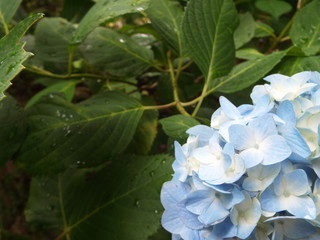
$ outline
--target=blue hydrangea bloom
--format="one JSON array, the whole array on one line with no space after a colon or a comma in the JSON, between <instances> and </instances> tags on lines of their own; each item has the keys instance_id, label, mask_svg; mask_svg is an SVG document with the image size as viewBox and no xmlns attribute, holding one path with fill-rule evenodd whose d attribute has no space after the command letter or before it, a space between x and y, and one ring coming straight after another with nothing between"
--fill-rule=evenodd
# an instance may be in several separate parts
<instances>
[{"instance_id":1,"label":"blue hydrangea bloom","mask_svg":"<svg viewBox=\"0 0 320 240\"><path fill-rule=\"evenodd\" d=\"M237 107L224 97L220 97L219 101L221 106L212 114L210 126L200 125L190 128L187 132L189 136L185 144L174 143L175 151L174 172L172 180L164 184L161 193L161 201L165 210L162 217L162 226L171 233L174 240L228 240L235 239L256 240L313 240L320 239L320 73L307 71L290 76L275 74L266 77L267 84L255 86L251 94L252 104L245 104Z\"/></svg>"}]
</instances>

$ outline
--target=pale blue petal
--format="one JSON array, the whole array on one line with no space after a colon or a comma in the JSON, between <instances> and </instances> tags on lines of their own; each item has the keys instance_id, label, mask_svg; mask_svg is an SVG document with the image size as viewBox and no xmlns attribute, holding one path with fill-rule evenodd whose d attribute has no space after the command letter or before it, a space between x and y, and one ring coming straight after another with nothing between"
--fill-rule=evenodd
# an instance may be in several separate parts
<instances>
[{"instance_id":1,"label":"pale blue petal","mask_svg":"<svg viewBox=\"0 0 320 240\"><path fill-rule=\"evenodd\" d=\"M316 215L316 208L315 204L311 198L307 196L302 196L298 197L294 196L291 196L286 199L285 204L287 207L288 212L289 212L295 216L308 219L315 219Z\"/></svg>"},{"instance_id":2,"label":"pale blue petal","mask_svg":"<svg viewBox=\"0 0 320 240\"><path fill-rule=\"evenodd\" d=\"M161 190L161 202L165 209L170 208L174 208L178 202L182 201L182 200L186 199L187 195L190 190L190 187L186 184L179 181L172 181L168 182L165 182Z\"/></svg>"},{"instance_id":3,"label":"pale blue petal","mask_svg":"<svg viewBox=\"0 0 320 240\"><path fill-rule=\"evenodd\" d=\"M175 159L178 163L178 164L182 165L186 163L187 160L186 157L183 152L181 145L176 141L174 143L175 155Z\"/></svg>"},{"instance_id":4,"label":"pale blue petal","mask_svg":"<svg viewBox=\"0 0 320 240\"><path fill-rule=\"evenodd\" d=\"M188 196L185 204L187 209L188 210L193 213L199 215L204 212L206 211L206 210L214 200L215 199L213 190L197 190L199 191L194 191L189 194Z\"/></svg>"},{"instance_id":5,"label":"pale blue petal","mask_svg":"<svg viewBox=\"0 0 320 240\"><path fill-rule=\"evenodd\" d=\"M295 239L302 238L304 239L313 234L316 232L316 228L309 223L305 220L299 219L285 219L283 222L283 227L284 235L287 237Z\"/></svg>"},{"instance_id":6,"label":"pale blue petal","mask_svg":"<svg viewBox=\"0 0 320 240\"><path fill-rule=\"evenodd\" d=\"M222 96L219 99L220 104L222 109L226 116L227 116L232 119L237 119L241 117L240 113L237 107L234 106L229 100Z\"/></svg>"},{"instance_id":7,"label":"pale blue petal","mask_svg":"<svg viewBox=\"0 0 320 240\"><path fill-rule=\"evenodd\" d=\"M313 160L312 163L312 167L317 175L319 179L320 177L320 157L319 159Z\"/></svg>"},{"instance_id":8,"label":"pale blue petal","mask_svg":"<svg viewBox=\"0 0 320 240\"><path fill-rule=\"evenodd\" d=\"M262 210L270 212L277 212L285 210L287 206L281 200L278 196L277 197L273 191L272 187L273 186L269 187L261 194L260 201Z\"/></svg>"},{"instance_id":9,"label":"pale blue petal","mask_svg":"<svg viewBox=\"0 0 320 240\"><path fill-rule=\"evenodd\" d=\"M196 126L189 128L186 132L187 134L195 136L198 136L199 141L206 142L208 142L213 135L214 135L215 131L214 129L204 125L196 125Z\"/></svg>"},{"instance_id":10,"label":"pale blue petal","mask_svg":"<svg viewBox=\"0 0 320 240\"><path fill-rule=\"evenodd\" d=\"M241 191L236 187L234 187L234 188L231 193L232 194L223 194L221 195L221 199L225 207L225 208L229 209L233 207L235 205L241 202L245 199L245 197Z\"/></svg>"},{"instance_id":11,"label":"pale blue petal","mask_svg":"<svg viewBox=\"0 0 320 240\"><path fill-rule=\"evenodd\" d=\"M296 118L292 102L291 102L287 100L282 102L281 102L277 109L277 110L276 114L283 120L287 123L294 125L296 124Z\"/></svg>"},{"instance_id":12,"label":"pale blue petal","mask_svg":"<svg viewBox=\"0 0 320 240\"><path fill-rule=\"evenodd\" d=\"M218 198L215 198L210 205L208 209L201 214L200 213L199 220L206 225L212 224L225 218L229 215L229 211L225 209L225 208L222 203Z\"/></svg>"},{"instance_id":13,"label":"pale blue petal","mask_svg":"<svg viewBox=\"0 0 320 240\"><path fill-rule=\"evenodd\" d=\"M208 238L208 240L222 240L222 239L231 237L236 236L237 231L237 227L233 225L229 217L222 222L214 226L213 230L211 234Z\"/></svg>"},{"instance_id":14,"label":"pale blue petal","mask_svg":"<svg viewBox=\"0 0 320 240\"><path fill-rule=\"evenodd\" d=\"M185 203L182 202L177 205L178 210L178 214L180 219L186 227L193 229L202 229L204 225L198 220L198 216L188 211L185 207ZM181 236L181 233L180 234Z\"/></svg>"},{"instance_id":15,"label":"pale blue petal","mask_svg":"<svg viewBox=\"0 0 320 240\"><path fill-rule=\"evenodd\" d=\"M178 213L178 209L172 209L168 210L165 210L162 216L161 223L164 228L168 231L174 234L179 234L182 229L184 226L184 225L180 219Z\"/></svg>"},{"instance_id":16,"label":"pale blue petal","mask_svg":"<svg viewBox=\"0 0 320 240\"><path fill-rule=\"evenodd\" d=\"M248 126L254 130L257 141L260 142L267 138L268 136L277 134L277 131L275 123L273 118L271 114L266 114L250 122Z\"/></svg>"},{"instance_id":17,"label":"pale blue petal","mask_svg":"<svg viewBox=\"0 0 320 240\"><path fill-rule=\"evenodd\" d=\"M244 239L250 236L250 235L256 226L256 224L250 224L247 223L239 225L237 230L237 234L236 236L242 239Z\"/></svg>"},{"instance_id":18,"label":"pale blue petal","mask_svg":"<svg viewBox=\"0 0 320 240\"><path fill-rule=\"evenodd\" d=\"M301 169L298 169L288 173L283 176L284 186L286 190L286 192L292 194L290 195L300 196L308 193L310 190L308 179L307 175L305 171Z\"/></svg>"},{"instance_id":19,"label":"pale blue petal","mask_svg":"<svg viewBox=\"0 0 320 240\"><path fill-rule=\"evenodd\" d=\"M309 157L311 154L310 148L309 147L299 131L294 127L293 127L285 125L279 128L280 131L282 136L283 136L290 147L292 151L292 156L291 154L290 159L303 162L307 161L305 159Z\"/></svg>"},{"instance_id":20,"label":"pale blue petal","mask_svg":"<svg viewBox=\"0 0 320 240\"><path fill-rule=\"evenodd\" d=\"M246 150L245 150L240 153L240 155L243 160L245 164L246 168L250 168L255 166L262 162L264 158L263 152L255 148L251 148Z\"/></svg>"},{"instance_id":21,"label":"pale blue petal","mask_svg":"<svg viewBox=\"0 0 320 240\"><path fill-rule=\"evenodd\" d=\"M180 234L183 240L201 240L199 233L199 231L197 230L193 230L186 227L185 227L181 230Z\"/></svg>"},{"instance_id":22,"label":"pale blue petal","mask_svg":"<svg viewBox=\"0 0 320 240\"><path fill-rule=\"evenodd\" d=\"M264 78L263 79L271 83L281 80L289 80L290 78L290 77L280 74L272 74Z\"/></svg>"},{"instance_id":23,"label":"pale blue petal","mask_svg":"<svg viewBox=\"0 0 320 240\"><path fill-rule=\"evenodd\" d=\"M237 124L235 125L231 125L228 130L229 132L229 136L230 142L234 145L235 149L240 150L242 150L253 147L256 143L254 134L251 128L241 125Z\"/></svg>"},{"instance_id":24,"label":"pale blue petal","mask_svg":"<svg viewBox=\"0 0 320 240\"><path fill-rule=\"evenodd\" d=\"M289 157L291 154L291 150L284 138L278 135L273 135L268 137L260 144L259 149L264 152L263 153L264 159L262 163L264 165L269 165L277 163L282 161Z\"/></svg>"}]
</instances>

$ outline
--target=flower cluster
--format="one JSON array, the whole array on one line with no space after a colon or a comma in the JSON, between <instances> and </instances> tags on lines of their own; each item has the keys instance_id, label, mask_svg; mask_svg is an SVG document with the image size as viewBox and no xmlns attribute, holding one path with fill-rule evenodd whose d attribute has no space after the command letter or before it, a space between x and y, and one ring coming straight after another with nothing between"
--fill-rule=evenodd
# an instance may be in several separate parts
<instances>
[{"instance_id":1,"label":"flower cluster","mask_svg":"<svg viewBox=\"0 0 320 240\"><path fill-rule=\"evenodd\" d=\"M307 71L296 74L290 77L279 74L274 74L264 78L269 84L255 86L251 94L252 105L247 104L236 107L224 97L220 97L220 108L213 113L210 126L200 125L190 128L187 132L189 136L187 142L182 146L175 141L175 160L173 164L174 174L172 180L164 184L161 193L161 201L165 209L162 218L162 226L172 234L172 239L196 240L253 239L263 240L320 239L320 91L320 73Z\"/></svg>"}]
</instances>

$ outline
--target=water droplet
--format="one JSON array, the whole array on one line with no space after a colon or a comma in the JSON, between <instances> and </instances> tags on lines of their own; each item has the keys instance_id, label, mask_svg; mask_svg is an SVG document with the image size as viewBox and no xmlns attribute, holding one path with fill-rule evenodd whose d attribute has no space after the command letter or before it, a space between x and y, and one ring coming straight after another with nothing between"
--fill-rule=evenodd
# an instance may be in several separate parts
<instances>
[{"instance_id":1,"label":"water droplet","mask_svg":"<svg viewBox=\"0 0 320 240\"><path fill-rule=\"evenodd\" d=\"M56 110L56 114L59 118L61 115L61 114L59 110Z\"/></svg>"},{"instance_id":2,"label":"water droplet","mask_svg":"<svg viewBox=\"0 0 320 240\"><path fill-rule=\"evenodd\" d=\"M79 161L75 162L79 165L81 162Z\"/></svg>"},{"instance_id":3,"label":"water droplet","mask_svg":"<svg viewBox=\"0 0 320 240\"><path fill-rule=\"evenodd\" d=\"M166 162L166 160L162 160L162 164L165 164Z\"/></svg>"},{"instance_id":4,"label":"water droplet","mask_svg":"<svg viewBox=\"0 0 320 240\"><path fill-rule=\"evenodd\" d=\"M125 43L126 41L124 39L120 38L119 41L121 43Z\"/></svg>"},{"instance_id":5,"label":"water droplet","mask_svg":"<svg viewBox=\"0 0 320 240\"><path fill-rule=\"evenodd\" d=\"M139 11L143 11L145 9L141 7L137 7L136 10Z\"/></svg>"},{"instance_id":6,"label":"water droplet","mask_svg":"<svg viewBox=\"0 0 320 240\"><path fill-rule=\"evenodd\" d=\"M155 171L152 171L148 174L152 177L153 177L155 173L153 172Z\"/></svg>"},{"instance_id":7,"label":"water droplet","mask_svg":"<svg viewBox=\"0 0 320 240\"><path fill-rule=\"evenodd\" d=\"M137 199L136 199L134 204L136 207L140 207L140 201Z\"/></svg>"},{"instance_id":8,"label":"water droplet","mask_svg":"<svg viewBox=\"0 0 320 240\"><path fill-rule=\"evenodd\" d=\"M154 210L154 213L157 214L160 212L158 210Z\"/></svg>"},{"instance_id":9,"label":"water droplet","mask_svg":"<svg viewBox=\"0 0 320 240\"><path fill-rule=\"evenodd\" d=\"M53 94L49 94L49 98L53 99L54 97L54 95Z\"/></svg>"}]
</instances>

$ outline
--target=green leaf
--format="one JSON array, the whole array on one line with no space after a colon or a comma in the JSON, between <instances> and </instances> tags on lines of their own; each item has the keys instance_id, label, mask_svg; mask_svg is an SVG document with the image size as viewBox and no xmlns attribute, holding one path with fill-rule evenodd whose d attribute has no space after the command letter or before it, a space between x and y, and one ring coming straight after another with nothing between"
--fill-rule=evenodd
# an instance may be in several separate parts
<instances>
[{"instance_id":1,"label":"green leaf","mask_svg":"<svg viewBox=\"0 0 320 240\"><path fill-rule=\"evenodd\" d=\"M22 108L18 106L14 99L12 97L8 97L0 102L0 130L1 134L0 139L0 165L4 164L8 160L15 154L20 147L26 135L27 124L26 119L25 113Z\"/></svg>"},{"instance_id":2,"label":"green leaf","mask_svg":"<svg viewBox=\"0 0 320 240\"><path fill-rule=\"evenodd\" d=\"M20 40L25 33L34 22L40 19L44 15L40 14L34 14L25 19L19 23L11 30L9 34L8 34L0 40L0 77L1 75L0 84L0 101L4 96L3 92L11 85L10 81L24 68L22 64L26 59L32 55L32 54L24 51L23 47L25 43L20 43Z\"/></svg>"},{"instance_id":3,"label":"green leaf","mask_svg":"<svg viewBox=\"0 0 320 240\"><path fill-rule=\"evenodd\" d=\"M143 156L128 155L113 159L109 162L109 166L95 173L82 170L70 170L59 176L54 178L41 177L33 178L30 195L25 214L29 223L59 230L68 239L86 240L90 239L99 240L146 240L157 231L160 226L160 221L162 210L159 193L163 182L171 178L171 166L173 159L167 155Z\"/></svg>"},{"instance_id":4,"label":"green leaf","mask_svg":"<svg viewBox=\"0 0 320 240\"><path fill-rule=\"evenodd\" d=\"M304 71L311 71L309 70L316 71L320 71L320 56L311 56L307 57L286 57L279 66L279 68L277 68L277 72L278 72L285 75L291 76L296 73Z\"/></svg>"},{"instance_id":5,"label":"green leaf","mask_svg":"<svg viewBox=\"0 0 320 240\"><path fill-rule=\"evenodd\" d=\"M190 56L198 66L206 77L206 81L210 83L215 78L226 75L232 68L235 62L235 56L233 34L238 22L237 13L234 4L232 0L214 0L210 1L198 0L190 0L190 1L187 7L183 21L183 36L186 46L189 51Z\"/></svg>"},{"instance_id":6,"label":"green leaf","mask_svg":"<svg viewBox=\"0 0 320 240\"><path fill-rule=\"evenodd\" d=\"M236 30L235 29L234 36L235 48L238 49L248 42L254 37L255 31L255 23L254 19L250 13L248 12L244 14L240 14L239 17L240 23Z\"/></svg>"},{"instance_id":7,"label":"green leaf","mask_svg":"<svg viewBox=\"0 0 320 240\"><path fill-rule=\"evenodd\" d=\"M260 57L262 57L265 55L261 53L257 50L253 48L243 48L245 49L241 49L237 51L236 52L236 57L240 59L251 60L256 59Z\"/></svg>"},{"instance_id":8,"label":"green leaf","mask_svg":"<svg viewBox=\"0 0 320 240\"><path fill-rule=\"evenodd\" d=\"M301 47L304 52L309 55L314 55L320 51L320 17L319 13L320 5L320 0L315 0L310 3L300 10L297 14L293 21L293 23L289 34L291 38L293 43L298 46Z\"/></svg>"},{"instance_id":9,"label":"green leaf","mask_svg":"<svg viewBox=\"0 0 320 240\"><path fill-rule=\"evenodd\" d=\"M70 103L74 95L75 90L75 86L81 81L71 80L71 81L67 81L59 82L44 89L36 94L30 99L26 105L26 108L28 108L33 105L38 101L44 96L50 93L56 92L60 92L65 94L66 99L67 99Z\"/></svg>"},{"instance_id":10,"label":"green leaf","mask_svg":"<svg viewBox=\"0 0 320 240\"><path fill-rule=\"evenodd\" d=\"M176 140L184 140L189 136L186 132L188 129L192 127L200 124L198 121L191 117L183 115L176 115L165 118L164 118L159 121L161 124L165 133L170 137Z\"/></svg>"},{"instance_id":11,"label":"green leaf","mask_svg":"<svg viewBox=\"0 0 320 240\"><path fill-rule=\"evenodd\" d=\"M265 56L236 65L229 75L218 79L211 85L208 88L208 93L215 91L223 92L226 93L230 93L235 92L250 86L259 80L263 77L277 65L286 54L286 50L281 52L276 52L269 55Z\"/></svg>"},{"instance_id":12,"label":"green leaf","mask_svg":"<svg viewBox=\"0 0 320 240\"><path fill-rule=\"evenodd\" d=\"M4 21L6 22L4 24L6 24L10 23L11 20L21 3L23 1L21 0L9 0L11 1L5 0L0 0L0 24L2 19ZM3 24L3 22L1 23Z\"/></svg>"},{"instance_id":13,"label":"green leaf","mask_svg":"<svg viewBox=\"0 0 320 240\"><path fill-rule=\"evenodd\" d=\"M286 13L292 10L292 6L288 3L284 1L280 0L259 0L255 2L255 6L260 10L269 14L275 18L277 18Z\"/></svg>"},{"instance_id":14,"label":"green leaf","mask_svg":"<svg viewBox=\"0 0 320 240\"><path fill-rule=\"evenodd\" d=\"M101 0L96 2L94 6L90 8L90 9L84 17L80 22L78 27L73 37L72 42L74 44L78 44L82 42L90 32L92 32L96 27L110 19L124 14L142 11L148 7L150 0Z\"/></svg>"},{"instance_id":15,"label":"green leaf","mask_svg":"<svg viewBox=\"0 0 320 240\"><path fill-rule=\"evenodd\" d=\"M108 158L123 152L131 141L136 130L139 121L143 113L143 106L135 99L123 94L116 92L107 92L75 105L70 103L60 96L52 94L44 98L29 109L29 133L26 139L18 157L18 163L28 171L35 174L45 174L55 173L63 170L70 165L81 167L93 166L103 163Z\"/></svg>"},{"instance_id":16,"label":"green leaf","mask_svg":"<svg viewBox=\"0 0 320 240\"><path fill-rule=\"evenodd\" d=\"M46 18L41 21L37 26L35 32L35 47L36 45L35 52L37 57L44 61L48 62L67 63L69 56L68 47L71 41L71 39L75 30L75 27L65 19L58 17L52 18Z\"/></svg>"},{"instance_id":17,"label":"green leaf","mask_svg":"<svg viewBox=\"0 0 320 240\"><path fill-rule=\"evenodd\" d=\"M256 22L255 25L255 32L254 36L259 38L262 37L274 36L274 29L270 26L262 22Z\"/></svg>"},{"instance_id":18,"label":"green leaf","mask_svg":"<svg viewBox=\"0 0 320 240\"><path fill-rule=\"evenodd\" d=\"M181 57L184 53L184 47L182 41L182 31L181 26L184 13L181 6L178 1L172 0L152 0L149 7L147 11L148 16L150 19L153 26L168 43Z\"/></svg>"},{"instance_id":19,"label":"green leaf","mask_svg":"<svg viewBox=\"0 0 320 240\"><path fill-rule=\"evenodd\" d=\"M149 49L136 43L135 41L125 35L110 29L99 27L89 35L85 42L80 47L85 59L94 66L114 75L121 76L135 76L147 69L150 65L153 58L153 52Z\"/></svg>"},{"instance_id":20,"label":"green leaf","mask_svg":"<svg viewBox=\"0 0 320 240\"><path fill-rule=\"evenodd\" d=\"M156 110L151 110L149 111L145 111L143 114L133 138L132 141L129 146L126 150L126 153L130 153L143 155L147 154L150 150L152 146L158 131L157 129L159 112ZM150 100L150 99L143 96L142 101L143 105L155 105L154 101Z\"/></svg>"},{"instance_id":21,"label":"green leaf","mask_svg":"<svg viewBox=\"0 0 320 240\"><path fill-rule=\"evenodd\" d=\"M63 0L63 11L61 12L61 16L69 20L69 21L78 22L86 13L91 6L92 8L93 2L90 0L80 0L82 1L76 0Z\"/></svg>"}]
</instances>

